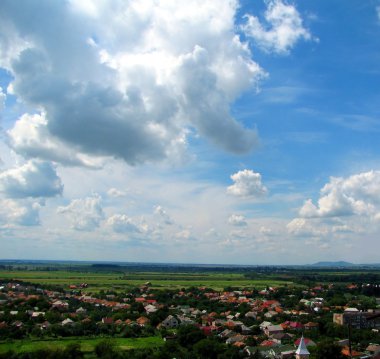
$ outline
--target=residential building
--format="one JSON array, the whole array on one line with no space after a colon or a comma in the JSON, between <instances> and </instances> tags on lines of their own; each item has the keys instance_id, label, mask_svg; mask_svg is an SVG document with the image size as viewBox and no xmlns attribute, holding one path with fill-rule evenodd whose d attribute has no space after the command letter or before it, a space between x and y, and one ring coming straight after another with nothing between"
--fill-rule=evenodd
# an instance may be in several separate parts
<instances>
[{"instance_id":1,"label":"residential building","mask_svg":"<svg viewBox=\"0 0 380 359\"><path fill-rule=\"evenodd\" d=\"M364 329L373 328L380 329L380 319L369 320L376 313L372 312L351 311L347 311L343 313L333 313L333 323L340 325L347 325L351 324L352 328L359 329Z\"/></svg>"}]
</instances>

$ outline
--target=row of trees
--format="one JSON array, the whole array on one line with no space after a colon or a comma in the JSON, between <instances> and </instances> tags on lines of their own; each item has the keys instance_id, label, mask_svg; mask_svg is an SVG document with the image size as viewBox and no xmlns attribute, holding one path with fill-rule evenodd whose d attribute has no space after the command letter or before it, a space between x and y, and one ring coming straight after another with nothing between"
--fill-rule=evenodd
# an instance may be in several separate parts
<instances>
[{"instance_id":1,"label":"row of trees","mask_svg":"<svg viewBox=\"0 0 380 359\"><path fill-rule=\"evenodd\" d=\"M98 343L94 349L94 355L100 359L165 359L169 358L188 359L240 359L247 358L247 354L235 347L226 345L213 338L206 338L191 328L187 328L180 333L177 341L168 341L163 346L152 349L143 349L123 351L116 347L112 341L106 339ZM17 353L10 351L6 353L0 354L0 359L80 359L84 358L84 354L80 348L80 344L76 343L71 343L64 349L40 349L30 353ZM344 359L340 347L330 341L325 341L320 343L311 353L310 359ZM256 351L248 358L255 359L265 358L260 351Z\"/></svg>"}]
</instances>

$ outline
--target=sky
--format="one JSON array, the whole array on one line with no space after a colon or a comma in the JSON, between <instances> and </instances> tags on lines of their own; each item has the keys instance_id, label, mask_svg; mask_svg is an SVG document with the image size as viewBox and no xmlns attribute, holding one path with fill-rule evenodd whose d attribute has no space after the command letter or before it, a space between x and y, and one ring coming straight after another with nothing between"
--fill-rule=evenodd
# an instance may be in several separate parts
<instances>
[{"instance_id":1,"label":"sky","mask_svg":"<svg viewBox=\"0 0 380 359\"><path fill-rule=\"evenodd\" d=\"M240 0L162 0L64 0L1 0L0 5L0 258L228 264L298 264L342 260L358 263L379 263L380 236L380 0Z\"/></svg>"}]
</instances>

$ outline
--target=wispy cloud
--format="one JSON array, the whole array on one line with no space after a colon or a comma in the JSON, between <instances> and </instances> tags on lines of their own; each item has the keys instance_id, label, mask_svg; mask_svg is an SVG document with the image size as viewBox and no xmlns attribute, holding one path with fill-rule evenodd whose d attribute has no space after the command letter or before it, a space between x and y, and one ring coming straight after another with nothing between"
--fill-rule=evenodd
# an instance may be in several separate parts
<instances>
[{"instance_id":1,"label":"wispy cloud","mask_svg":"<svg viewBox=\"0 0 380 359\"><path fill-rule=\"evenodd\" d=\"M273 104L291 104L295 103L300 100L301 97L309 94L316 91L310 87L302 86L278 86L280 87L263 88L258 97L258 100L262 99L265 102Z\"/></svg>"},{"instance_id":2,"label":"wispy cloud","mask_svg":"<svg viewBox=\"0 0 380 359\"><path fill-rule=\"evenodd\" d=\"M289 141L294 142L305 144L322 143L326 142L328 139L330 135L328 133L324 132L320 132L300 131L294 131L292 132L288 132L284 135L285 139Z\"/></svg>"},{"instance_id":3,"label":"wispy cloud","mask_svg":"<svg viewBox=\"0 0 380 359\"><path fill-rule=\"evenodd\" d=\"M362 114L345 114L333 117L332 120L335 123L339 125L353 130L362 132L375 131L377 132L380 131L380 118Z\"/></svg>"}]
</instances>

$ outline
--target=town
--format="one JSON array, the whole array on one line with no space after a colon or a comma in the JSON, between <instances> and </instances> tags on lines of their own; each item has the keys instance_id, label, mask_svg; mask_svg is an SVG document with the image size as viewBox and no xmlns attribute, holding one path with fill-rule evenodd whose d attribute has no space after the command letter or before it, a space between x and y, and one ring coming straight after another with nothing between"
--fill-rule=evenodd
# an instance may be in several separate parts
<instances>
[{"instance_id":1,"label":"town","mask_svg":"<svg viewBox=\"0 0 380 359\"><path fill-rule=\"evenodd\" d=\"M309 283L313 285L291 285L267 286L263 288L237 288L233 286L218 290L203 286L185 286L179 289L156 289L153 282L148 281L127 291L118 290L114 288L91 292L87 283L71 283L63 286L31 283L18 280L0 280L0 358L10 358L65 357L106 358L110 357L133 358L316 358L380 358L380 286L376 283ZM17 351L17 344L26 340L36 344L60 341L61 346L36 347L28 353L24 350ZM91 340L94 346L86 352L83 348L84 343ZM121 339L130 340L126 346L122 344Z\"/></svg>"}]
</instances>

